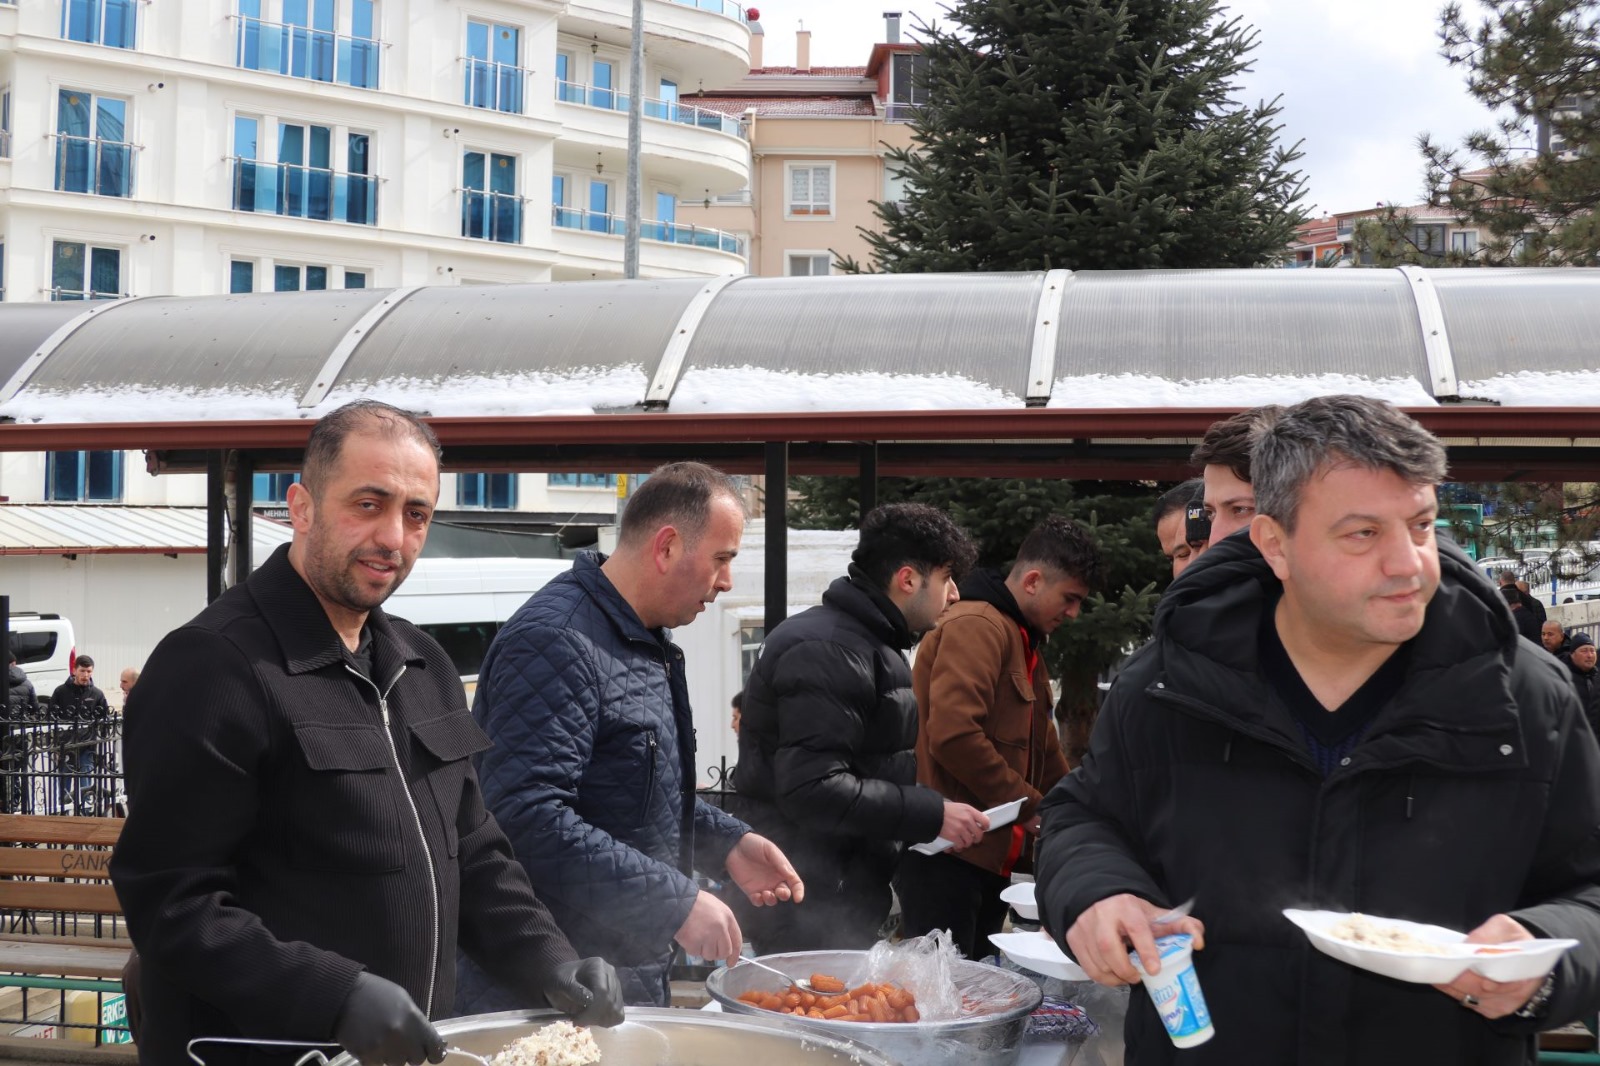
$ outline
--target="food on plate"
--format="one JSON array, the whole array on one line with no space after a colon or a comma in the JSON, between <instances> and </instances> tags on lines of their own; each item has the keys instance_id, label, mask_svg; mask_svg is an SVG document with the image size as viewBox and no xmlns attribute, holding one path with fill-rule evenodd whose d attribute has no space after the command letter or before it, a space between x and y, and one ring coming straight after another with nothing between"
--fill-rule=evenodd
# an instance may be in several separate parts
<instances>
[{"instance_id":1,"label":"food on plate","mask_svg":"<svg viewBox=\"0 0 1600 1066\"><path fill-rule=\"evenodd\" d=\"M747 992L738 997L740 1001L756 1008L813 1019L873 1023L911 1023L921 1019L912 993L891 983L866 983L851 989L837 978L824 974L812 974L810 983L815 992L804 992L796 988L783 992Z\"/></svg>"},{"instance_id":2,"label":"food on plate","mask_svg":"<svg viewBox=\"0 0 1600 1066\"><path fill-rule=\"evenodd\" d=\"M588 1030L563 1020L546 1025L536 1032L513 1042L491 1059L493 1066L587 1066L600 1062L601 1052Z\"/></svg>"},{"instance_id":3,"label":"food on plate","mask_svg":"<svg viewBox=\"0 0 1600 1066\"><path fill-rule=\"evenodd\" d=\"M1408 931L1397 926L1381 924L1359 913L1354 913L1327 930L1332 937L1363 946L1417 954L1443 955L1451 953L1446 946L1423 939Z\"/></svg>"}]
</instances>

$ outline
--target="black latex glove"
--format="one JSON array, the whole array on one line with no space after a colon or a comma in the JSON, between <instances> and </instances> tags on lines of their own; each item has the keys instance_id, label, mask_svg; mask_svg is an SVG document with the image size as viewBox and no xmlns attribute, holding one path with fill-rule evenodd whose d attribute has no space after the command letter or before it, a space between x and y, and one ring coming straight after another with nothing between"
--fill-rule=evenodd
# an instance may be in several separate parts
<instances>
[{"instance_id":1,"label":"black latex glove","mask_svg":"<svg viewBox=\"0 0 1600 1066\"><path fill-rule=\"evenodd\" d=\"M364 1066L417 1066L423 1062L441 1063L445 1056L445 1043L406 991L397 984L367 972L358 974L335 1025L334 1039Z\"/></svg>"},{"instance_id":2,"label":"black latex glove","mask_svg":"<svg viewBox=\"0 0 1600 1066\"><path fill-rule=\"evenodd\" d=\"M543 993L551 1007L570 1016L576 1024L608 1027L620 1024L624 1019L624 1001L620 981L614 968L602 958L592 957L559 965L552 971L544 986Z\"/></svg>"}]
</instances>

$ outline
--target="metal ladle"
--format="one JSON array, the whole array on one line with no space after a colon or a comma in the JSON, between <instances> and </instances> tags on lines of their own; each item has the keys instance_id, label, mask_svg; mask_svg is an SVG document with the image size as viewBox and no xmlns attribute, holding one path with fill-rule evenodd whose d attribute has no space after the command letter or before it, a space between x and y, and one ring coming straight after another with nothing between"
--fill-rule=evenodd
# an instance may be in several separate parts
<instances>
[{"instance_id":1,"label":"metal ladle","mask_svg":"<svg viewBox=\"0 0 1600 1066\"><path fill-rule=\"evenodd\" d=\"M781 977L786 983L803 992L816 994L808 978L796 978L774 967L752 958L741 958L737 965L751 965L767 971Z\"/></svg>"}]
</instances>

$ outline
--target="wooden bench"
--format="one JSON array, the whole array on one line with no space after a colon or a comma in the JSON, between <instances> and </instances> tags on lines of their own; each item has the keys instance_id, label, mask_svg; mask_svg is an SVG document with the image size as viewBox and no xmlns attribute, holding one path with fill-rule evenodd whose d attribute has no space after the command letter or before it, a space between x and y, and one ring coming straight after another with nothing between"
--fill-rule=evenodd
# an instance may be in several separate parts
<instances>
[{"instance_id":1,"label":"wooden bench","mask_svg":"<svg viewBox=\"0 0 1600 1066\"><path fill-rule=\"evenodd\" d=\"M114 927L120 920L121 908L109 879L111 849L122 830L122 818L0 814L0 912L36 919L47 917L110 919ZM113 994L121 991L121 975L132 949L124 931L120 938L69 935L58 925L50 932L0 932L0 987L90 991ZM132 1046L91 1049L80 1043L81 1052L105 1051L108 1058L126 1061ZM15 1041L20 1047L62 1043L58 1041ZM9 1053L13 1041L3 1042Z\"/></svg>"}]
</instances>

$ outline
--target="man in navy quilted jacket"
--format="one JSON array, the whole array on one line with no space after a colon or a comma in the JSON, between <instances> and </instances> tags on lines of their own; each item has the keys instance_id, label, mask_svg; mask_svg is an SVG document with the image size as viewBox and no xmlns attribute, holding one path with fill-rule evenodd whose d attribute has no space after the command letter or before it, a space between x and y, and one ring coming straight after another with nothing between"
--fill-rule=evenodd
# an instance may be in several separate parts
<instances>
[{"instance_id":1,"label":"man in navy quilted jacket","mask_svg":"<svg viewBox=\"0 0 1600 1066\"><path fill-rule=\"evenodd\" d=\"M583 552L570 570L534 595L498 633L482 665L473 714L495 743L477 761L485 797L540 896L580 953L602 956L618 968L630 1004L666 1005L673 942L702 958L733 960L740 953L742 933L730 908L694 882L693 868L726 873L755 906L802 901L803 885L782 850L744 824L696 798L693 729L681 652L666 631L687 624L732 583L730 568L741 542L746 511L729 478L702 463L676 463L656 470L627 503L612 556ZM456 1009L469 1014L514 1008L516 999L463 956Z\"/></svg>"}]
</instances>

